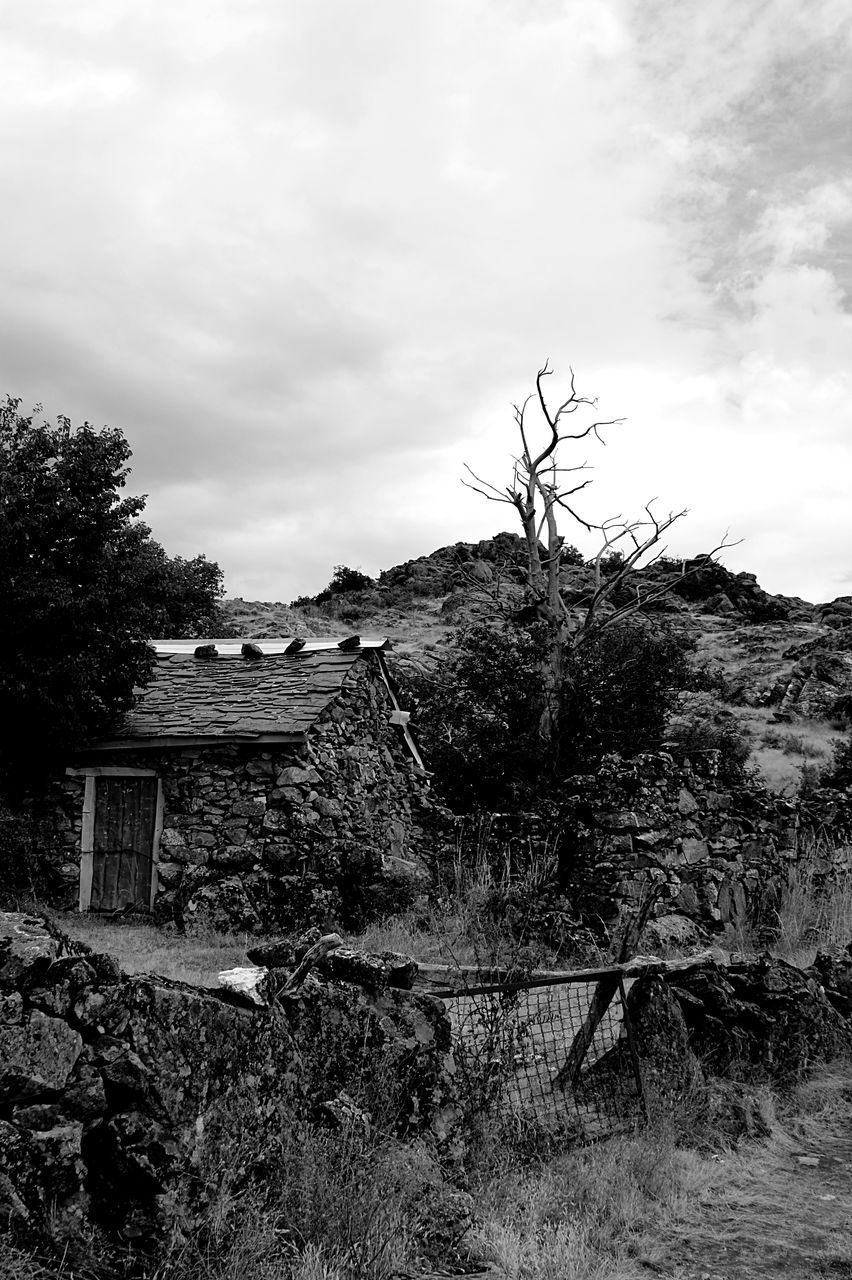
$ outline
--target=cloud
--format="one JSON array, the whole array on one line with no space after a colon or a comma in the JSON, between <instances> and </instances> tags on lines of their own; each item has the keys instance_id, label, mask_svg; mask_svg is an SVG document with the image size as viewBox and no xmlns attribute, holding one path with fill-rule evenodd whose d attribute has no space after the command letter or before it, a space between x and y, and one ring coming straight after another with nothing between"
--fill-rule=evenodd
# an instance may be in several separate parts
<instances>
[{"instance_id":1,"label":"cloud","mask_svg":"<svg viewBox=\"0 0 852 1280\"><path fill-rule=\"evenodd\" d=\"M850 185L845 173L846 62L851 26L845 3L772 0L757 11L727 0L718 7L556 0L415 4L413 0L322 0L307 6L191 0L142 9L126 0L12 2L3 8L7 75L0 93L4 202L0 265L0 366L7 389L57 412L123 427L134 449L134 487L149 492L149 520L170 551L219 558L232 592L289 597L321 587L334 564L349 559L371 571L448 542L492 533L502 514L459 488L464 461L498 476L513 445L510 402L524 396L545 356L563 373L570 361L609 415L629 415L629 427L602 454L601 501L634 506L656 491L667 505L691 504L700 540L749 502L760 474L760 453L809 406L820 407L813 448L838 446L848 425L845 373ZM815 542L805 527L801 565L781 564L761 542L758 570L803 582ZM795 482L775 468L773 482L788 499ZM787 519L772 506L760 520Z\"/></svg>"}]
</instances>

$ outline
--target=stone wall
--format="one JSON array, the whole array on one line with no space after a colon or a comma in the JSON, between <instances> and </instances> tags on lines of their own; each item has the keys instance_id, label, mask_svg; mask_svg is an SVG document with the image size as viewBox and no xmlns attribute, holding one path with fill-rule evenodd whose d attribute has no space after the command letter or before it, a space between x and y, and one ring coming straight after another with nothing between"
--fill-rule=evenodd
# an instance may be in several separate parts
<instances>
[{"instance_id":1,"label":"stone wall","mask_svg":"<svg viewBox=\"0 0 852 1280\"><path fill-rule=\"evenodd\" d=\"M628 997L634 1044L638 1054L646 1097L652 1114L673 1110L695 1143L723 1145L742 1136L762 1137L769 1131L754 1085L768 1083L783 1090L804 1077L816 1064L852 1056L852 1023L839 993L826 987L822 971L806 971L766 955L727 965L704 961L646 972L632 984ZM835 972L848 973L848 963L835 962ZM626 1073L631 1067L625 1058L620 1065Z\"/></svg>"},{"instance_id":2,"label":"stone wall","mask_svg":"<svg viewBox=\"0 0 852 1280\"><path fill-rule=\"evenodd\" d=\"M767 916L791 867L802 857L822 875L841 875L852 872L852 850L830 856L813 852L821 814L834 821L828 830L839 838L848 835L847 810L842 796L816 798L806 805L780 799L752 780L732 787L719 779L717 752L709 751L678 761L665 751L631 758L606 757L596 775L573 777L566 782L562 802L547 814L494 815L457 819L456 838L468 862L485 843L494 859L506 859L519 870L526 864L552 865L554 877L576 917L612 928L650 882L658 887L657 920L672 922L672 941L679 921L714 931L726 925L771 923L760 918L758 908Z\"/></svg>"},{"instance_id":3,"label":"stone wall","mask_svg":"<svg viewBox=\"0 0 852 1280\"><path fill-rule=\"evenodd\" d=\"M379 903L393 881L388 872L418 876L418 823L430 806L425 783L397 727L389 724L390 697L374 663L369 658L353 666L340 691L311 730L306 746L257 748L229 745L99 753L77 763L155 768L164 786L164 821L160 844L158 918L177 918L192 927L216 926L239 930L286 929L339 918L347 906L354 921L370 895ZM58 905L72 906L77 899L83 778L66 779L60 822L67 856L60 871L66 888L58 896Z\"/></svg>"},{"instance_id":4,"label":"stone wall","mask_svg":"<svg viewBox=\"0 0 852 1280\"><path fill-rule=\"evenodd\" d=\"M220 994L155 977L122 975L114 960L65 939L41 920L0 912L0 1252L4 1227L35 1243L46 1235L74 1240L97 1231L107 1240L142 1246L188 1229L204 1208L205 1188L193 1174L193 1164L207 1131L233 1112L279 1127L298 1117L332 1117L343 1108L378 1120L402 1139L439 1145L450 1136L455 1117L448 1020L442 1001L388 985L400 968L380 961L348 967L359 983L308 977L292 991L280 991L266 1008L241 1007Z\"/></svg>"}]
</instances>

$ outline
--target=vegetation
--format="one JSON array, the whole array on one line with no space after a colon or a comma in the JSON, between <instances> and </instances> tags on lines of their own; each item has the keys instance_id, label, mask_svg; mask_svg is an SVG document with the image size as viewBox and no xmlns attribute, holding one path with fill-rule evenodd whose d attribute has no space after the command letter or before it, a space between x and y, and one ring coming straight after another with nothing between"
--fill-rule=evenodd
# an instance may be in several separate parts
<instances>
[{"instance_id":1,"label":"vegetation","mask_svg":"<svg viewBox=\"0 0 852 1280\"><path fill-rule=\"evenodd\" d=\"M585 460L575 461L574 447L591 439L603 443L602 430L623 421L596 419L597 401L578 394L572 369L568 396L556 409L546 400L544 381L553 373L547 361L536 376L535 392L513 410L520 441L519 453L513 459L510 483L501 487L484 480L468 467L472 480L464 482L487 499L511 506L519 516L526 547L525 584L529 611L541 622L543 635L540 687L543 693L537 729L545 751L559 758L566 729L570 735L571 716L567 696L572 683L572 655L601 631L616 626L655 605L672 592L681 580L709 565L726 540L677 574L638 585L637 570L650 565L666 550L660 542L670 528L686 514L685 510L658 517L648 502L641 517L596 519L578 510L578 497L592 481L578 477L589 468ZM601 541L593 560L593 580L578 607L563 578L565 540L558 523L565 516ZM536 424L530 421L529 407L532 402L537 412Z\"/></svg>"},{"instance_id":2,"label":"vegetation","mask_svg":"<svg viewBox=\"0 0 852 1280\"><path fill-rule=\"evenodd\" d=\"M375 588L375 581L359 569L337 564L334 568L333 575L327 587L314 596L303 595L293 600L290 607L308 607L327 603L336 597L350 595Z\"/></svg>"},{"instance_id":3,"label":"vegetation","mask_svg":"<svg viewBox=\"0 0 852 1280\"><path fill-rule=\"evenodd\" d=\"M821 785L842 789L852 788L852 736L848 739L840 742L835 746L832 762L820 776Z\"/></svg>"},{"instance_id":4,"label":"vegetation","mask_svg":"<svg viewBox=\"0 0 852 1280\"><path fill-rule=\"evenodd\" d=\"M190 560L168 557L139 518L145 498L122 496L131 452L120 430L96 430L87 423L75 429L66 417L51 425L20 413L20 402L9 397L0 406L0 610L5 621L0 640L0 779L29 778L86 738L105 733L132 703L135 688L149 680L153 659L147 640L162 634L191 635L207 628L222 590L222 570L203 556Z\"/></svg>"},{"instance_id":5,"label":"vegetation","mask_svg":"<svg viewBox=\"0 0 852 1280\"><path fill-rule=\"evenodd\" d=\"M542 623L524 627L508 623L499 629L475 623L455 632L446 659L428 670L409 668L404 675L405 691L417 715L417 728L441 794L454 808L503 811L530 806L543 798L555 798L562 777L592 769L606 751L631 755L660 745L679 692L691 680L687 641L668 627L634 618L589 634L586 643L569 655L563 673L559 749L541 740L540 715L547 696L542 663L549 639Z\"/></svg>"}]
</instances>

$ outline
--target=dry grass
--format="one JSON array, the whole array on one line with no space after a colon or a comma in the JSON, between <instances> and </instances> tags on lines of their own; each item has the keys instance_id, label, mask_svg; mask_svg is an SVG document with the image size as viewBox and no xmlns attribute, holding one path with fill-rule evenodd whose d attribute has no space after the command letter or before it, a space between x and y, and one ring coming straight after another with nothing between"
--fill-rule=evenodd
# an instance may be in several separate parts
<instances>
[{"instance_id":1,"label":"dry grass","mask_svg":"<svg viewBox=\"0 0 852 1280\"><path fill-rule=\"evenodd\" d=\"M653 1274L685 1276L786 1276L810 1280L828 1266L831 1274L848 1274L852 1258L852 1237L843 1229L852 1205L848 1128L852 1110L852 1068L846 1063L822 1070L783 1105L767 1095L762 1108L770 1123L770 1136L766 1142L708 1153L688 1149L665 1124L637 1135L569 1153L540 1166L520 1170L506 1165L477 1190L481 1219L472 1236L473 1247L507 1280L633 1280ZM772 1258L772 1265L763 1270L764 1253Z\"/></svg>"},{"instance_id":2,"label":"dry grass","mask_svg":"<svg viewBox=\"0 0 852 1280\"><path fill-rule=\"evenodd\" d=\"M698 1153L677 1147L668 1136L650 1132L634 1138L615 1138L605 1144L565 1154L544 1165L520 1170L508 1167L479 1189L477 1199L482 1217L471 1238L474 1251L495 1267L498 1275L517 1280L623 1280L647 1274L661 1256L658 1239L661 1223L682 1213L691 1200L707 1192L719 1178L718 1165Z\"/></svg>"},{"instance_id":3,"label":"dry grass","mask_svg":"<svg viewBox=\"0 0 852 1280\"><path fill-rule=\"evenodd\" d=\"M802 968L810 967L820 946L846 945L852 938L852 847L817 841L807 855L791 866L777 906L774 911L772 954ZM749 923L740 922L729 926L720 939L721 945L728 950L751 954L767 949Z\"/></svg>"},{"instance_id":4,"label":"dry grass","mask_svg":"<svg viewBox=\"0 0 852 1280\"><path fill-rule=\"evenodd\" d=\"M176 931L129 919L113 921L98 916L74 913L46 912L60 930L73 939L83 942L94 950L114 956L127 974L149 973L203 987L216 986L218 971L248 963L245 952L251 941L248 937L212 933L199 938L188 938Z\"/></svg>"},{"instance_id":5,"label":"dry grass","mask_svg":"<svg viewBox=\"0 0 852 1280\"><path fill-rule=\"evenodd\" d=\"M844 945L852 939L852 871L847 871L827 880L822 869L825 859L815 856L796 864L784 890L778 913L779 932L773 950L776 955L807 967L812 962L819 945ZM852 850L845 848L834 851L835 857L841 853L848 863L852 863Z\"/></svg>"},{"instance_id":6,"label":"dry grass","mask_svg":"<svg viewBox=\"0 0 852 1280\"><path fill-rule=\"evenodd\" d=\"M791 796L797 793L801 783L803 766L829 760L837 742L843 739L844 734L822 720L797 719L788 725L775 723L775 708L736 706L730 708L738 724L751 740L753 745L749 763L756 771L759 778L770 791Z\"/></svg>"}]
</instances>

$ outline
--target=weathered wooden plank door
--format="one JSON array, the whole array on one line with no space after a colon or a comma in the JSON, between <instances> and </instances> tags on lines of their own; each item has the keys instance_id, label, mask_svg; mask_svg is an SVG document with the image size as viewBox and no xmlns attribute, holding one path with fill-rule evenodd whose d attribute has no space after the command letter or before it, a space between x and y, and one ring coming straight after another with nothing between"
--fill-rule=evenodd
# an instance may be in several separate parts
<instances>
[{"instance_id":1,"label":"weathered wooden plank door","mask_svg":"<svg viewBox=\"0 0 852 1280\"><path fill-rule=\"evenodd\" d=\"M130 907L148 909L151 899L155 833L157 809L157 779L153 777L98 777L96 782L91 896L88 909L98 911L115 911Z\"/></svg>"}]
</instances>

